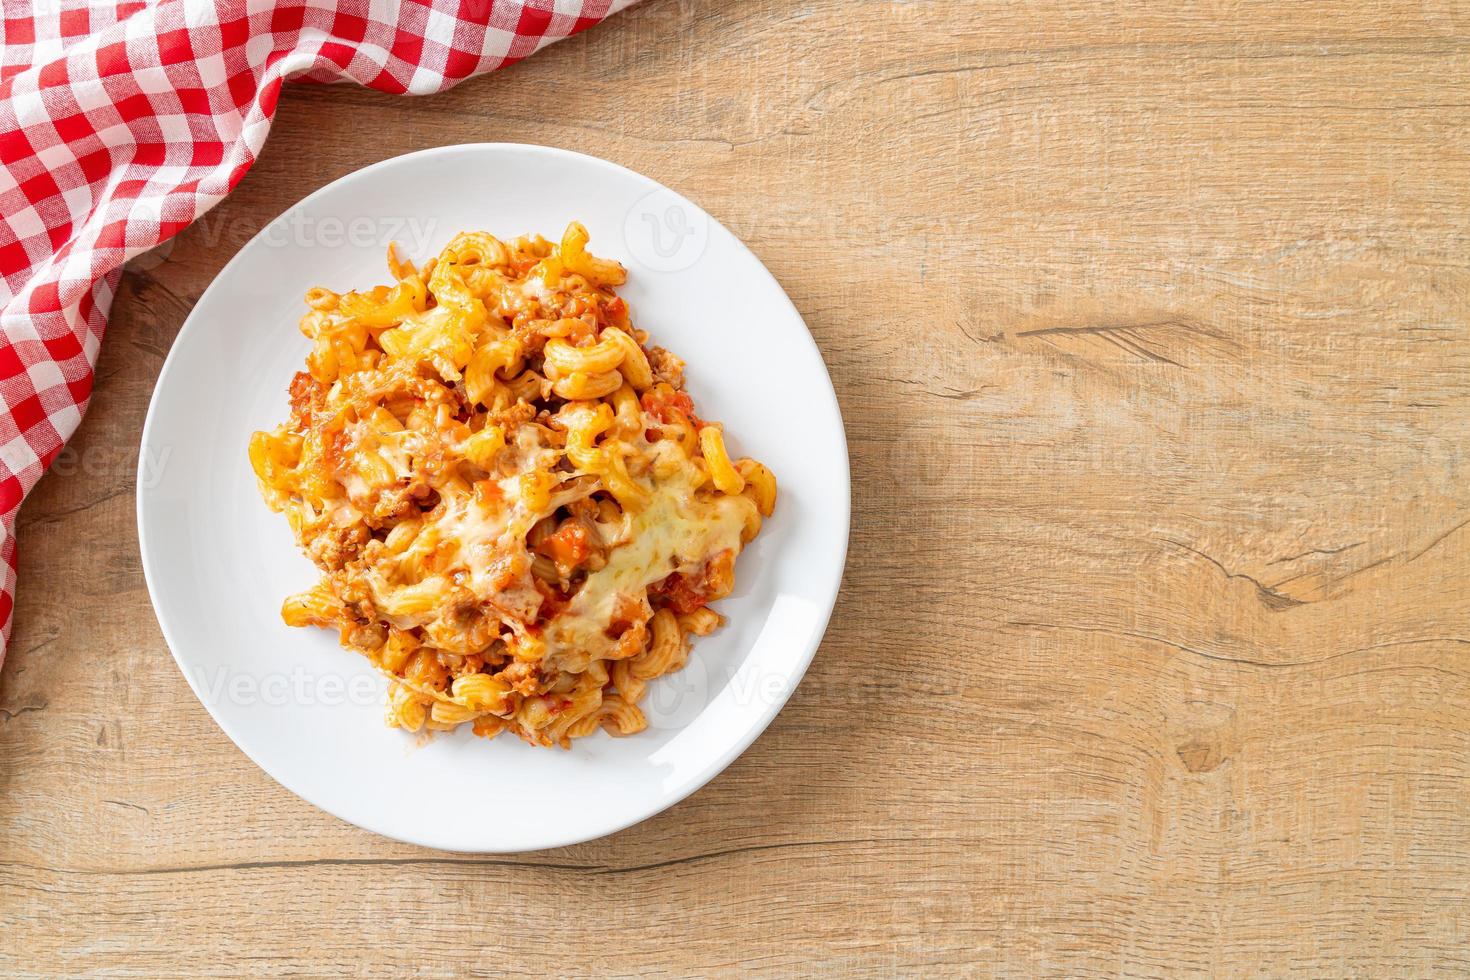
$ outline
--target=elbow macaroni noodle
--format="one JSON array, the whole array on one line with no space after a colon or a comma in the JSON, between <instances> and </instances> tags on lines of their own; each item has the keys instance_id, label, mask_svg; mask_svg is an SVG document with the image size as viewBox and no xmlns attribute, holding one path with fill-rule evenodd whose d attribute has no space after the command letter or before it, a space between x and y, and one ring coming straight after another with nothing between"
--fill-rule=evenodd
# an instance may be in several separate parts
<instances>
[{"instance_id":1,"label":"elbow macaroni noodle","mask_svg":"<svg viewBox=\"0 0 1470 980\"><path fill-rule=\"evenodd\" d=\"M683 387L682 362L634 328L615 289L627 279L622 265L590 255L586 229L574 222L557 245L535 235L504 243L485 233L462 233L421 269L388 250L393 285L340 294L319 287L308 292L301 328L314 346L290 387L291 419L273 431L254 433L248 451L266 503L286 515L298 542L324 573L318 585L285 600L281 614L288 625L336 628L344 647L363 653L390 681L387 723L410 731L451 729L466 723L486 738L507 730L538 746L563 746L600 728L618 736L636 733L648 725L638 703L650 682L685 665L692 637L708 635L723 621L707 604L731 592L735 558L776 506L776 478L754 459L730 459L721 426L701 421Z\"/></svg>"}]
</instances>

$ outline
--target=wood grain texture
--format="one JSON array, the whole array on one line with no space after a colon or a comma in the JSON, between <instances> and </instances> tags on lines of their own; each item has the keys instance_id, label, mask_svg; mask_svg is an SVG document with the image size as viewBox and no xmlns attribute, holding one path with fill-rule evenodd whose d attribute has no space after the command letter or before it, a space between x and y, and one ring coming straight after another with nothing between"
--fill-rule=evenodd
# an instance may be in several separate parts
<instances>
[{"instance_id":1,"label":"wood grain texture","mask_svg":"<svg viewBox=\"0 0 1470 980\"><path fill-rule=\"evenodd\" d=\"M1470 14L1462 3L1233 0L1180 5L1001 0L983 4L885 0L648 0L646 5L500 74L418 101L342 87L290 89L261 162L215 213L125 278L102 355L94 402L74 445L21 511L19 605L0 697L0 972L123 975L792 974L1421 976L1470 973L1470 159ZM304 194L367 163L431 145L477 140L533 141L591 152L652 175L706 205L765 260L805 316L833 374L851 442L855 499L851 557L832 627L806 681L766 735L714 783L672 810L610 839L520 858L477 860L388 843L312 809L259 772L214 726L168 657L140 573L133 513L134 447L160 362L195 299L246 238Z\"/></svg>"}]
</instances>

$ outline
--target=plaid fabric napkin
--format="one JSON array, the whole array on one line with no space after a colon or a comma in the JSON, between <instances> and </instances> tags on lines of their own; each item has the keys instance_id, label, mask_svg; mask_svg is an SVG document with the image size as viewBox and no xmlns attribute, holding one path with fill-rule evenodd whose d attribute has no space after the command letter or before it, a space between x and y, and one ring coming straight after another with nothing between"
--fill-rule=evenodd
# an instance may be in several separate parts
<instances>
[{"instance_id":1,"label":"plaid fabric napkin","mask_svg":"<svg viewBox=\"0 0 1470 980\"><path fill-rule=\"evenodd\" d=\"M125 261L171 237L218 202L247 172L265 142L282 84L287 79L349 80L387 92L429 95L470 76L512 63L635 2L631 0L157 0L4 0L0 21L0 400L0 552L5 571L0 601L0 664L9 638L16 580L15 518L22 501L76 428L86 407L107 315Z\"/></svg>"}]
</instances>

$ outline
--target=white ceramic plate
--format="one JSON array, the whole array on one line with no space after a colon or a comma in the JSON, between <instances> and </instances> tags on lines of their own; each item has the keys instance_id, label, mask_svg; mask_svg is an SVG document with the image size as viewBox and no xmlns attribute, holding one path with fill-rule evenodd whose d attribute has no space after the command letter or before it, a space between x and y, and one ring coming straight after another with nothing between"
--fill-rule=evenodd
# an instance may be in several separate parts
<instances>
[{"instance_id":1,"label":"white ceramic plate","mask_svg":"<svg viewBox=\"0 0 1470 980\"><path fill-rule=\"evenodd\" d=\"M767 270L732 234L693 204L646 177L595 158L531 145L481 144L438 148L391 159L340 179L303 200L244 247L199 300L165 362L144 426L138 482L138 528L146 580L165 638L192 688L221 727L250 758L296 794L347 821L398 840L460 852L515 852L577 843L622 829L679 802L722 770L762 732L798 683L819 643L838 591L848 536L850 491L844 431L829 376L800 316ZM696 643L689 667L652 685L644 703L651 728L620 740L601 733L576 741L570 751L535 749L507 736L485 741L465 732L426 739L384 727L382 683L364 658L342 651L332 631L287 628L278 615L283 597L316 581L316 569L296 548L284 518L260 500L245 451L250 434L286 419L286 386L309 348L297 329L304 291L317 284L340 290L385 282L385 245L421 261L461 230L484 229L504 238L535 231L554 239L573 218L590 228L593 252L623 261L631 274L623 293L639 326L687 361L687 384L702 415L725 422L733 454L754 456L773 468L781 485L777 514L738 561L736 594L717 605L731 623Z\"/></svg>"}]
</instances>

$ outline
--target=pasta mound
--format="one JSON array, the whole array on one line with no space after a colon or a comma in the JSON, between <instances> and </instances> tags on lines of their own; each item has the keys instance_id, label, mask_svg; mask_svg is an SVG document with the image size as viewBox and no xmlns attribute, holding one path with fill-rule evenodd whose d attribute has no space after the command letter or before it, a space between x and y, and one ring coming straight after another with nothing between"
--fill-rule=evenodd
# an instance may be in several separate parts
<instances>
[{"instance_id":1,"label":"pasta mound","mask_svg":"<svg viewBox=\"0 0 1470 980\"><path fill-rule=\"evenodd\" d=\"M707 605L731 592L736 557L772 512L777 490L772 472L754 460L729 458L720 426L700 419L683 387L683 363L630 324L628 306L613 290L627 279L622 265L589 254L587 230L574 222L557 245L535 235L504 242L484 233L462 233L422 269L387 252L393 285L342 294L311 289L300 328L314 346L291 385L289 422L252 436L248 452L266 503L285 514L300 545L324 573L315 587L286 599L281 613L287 625L337 628L344 647L361 652L390 679L387 723L410 731L451 729L466 723L482 737L510 731L536 746L563 746L600 728L625 736L648 726L638 703L650 681L685 665L692 637L711 633L723 620Z\"/></svg>"}]
</instances>

